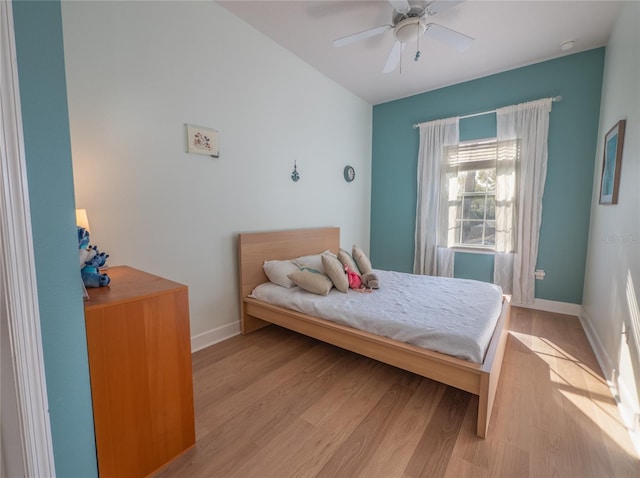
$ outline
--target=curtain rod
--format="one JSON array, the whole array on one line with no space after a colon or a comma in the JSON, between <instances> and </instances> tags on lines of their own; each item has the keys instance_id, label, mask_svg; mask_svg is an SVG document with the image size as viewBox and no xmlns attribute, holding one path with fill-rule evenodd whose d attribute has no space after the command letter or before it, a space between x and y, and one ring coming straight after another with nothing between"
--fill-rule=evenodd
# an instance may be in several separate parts
<instances>
[{"instance_id":1,"label":"curtain rod","mask_svg":"<svg viewBox=\"0 0 640 478\"><path fill-rule=\"evenodd\" d=\"M464 119L494 113L498 110L496 109L492 110L461 116L460 115L459 119ZM552 102L558 102L562 101L562 96L556 96L551 98ZM417 128L424 123L413 124L413 128Z\"/></svg>"}]
</instances>

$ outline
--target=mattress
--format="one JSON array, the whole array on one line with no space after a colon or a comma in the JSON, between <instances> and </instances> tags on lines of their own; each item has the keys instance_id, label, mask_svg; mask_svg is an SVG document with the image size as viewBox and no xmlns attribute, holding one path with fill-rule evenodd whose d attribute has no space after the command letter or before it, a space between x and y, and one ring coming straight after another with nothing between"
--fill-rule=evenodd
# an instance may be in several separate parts
<instances>
[{"instance_id":1,"label":"mattress","mask_svg":"<svg viewBox=\"0 0 640 478\"><path fill-rule=\"evenodd\" d=\"M260 284L249 296L265 302L389 338L477 363L482 363L502 308L502 291L499 286L479 281L418 275L390 271L374 270L380 280L380 288L368 293L362 293L351 290L344 294L333 288L327 296L319 296L295 287L288 289L272 283Z\"/></svg>"}]
</instances>

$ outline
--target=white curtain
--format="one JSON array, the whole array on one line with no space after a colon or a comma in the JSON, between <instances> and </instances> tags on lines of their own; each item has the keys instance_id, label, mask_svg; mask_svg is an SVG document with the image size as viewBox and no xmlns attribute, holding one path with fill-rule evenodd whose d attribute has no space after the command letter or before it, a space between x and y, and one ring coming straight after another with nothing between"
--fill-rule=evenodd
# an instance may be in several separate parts
<instances>
[{"instance_id":1,"label":"white curtain","mask_svg":"<svg viewBox=\"0 0 640 478\"><path fill-rule=\"evenodd\" d=\"M437 246L437 256L436 275L444 277L453 277L454 273L454 268L455 250L451 248L444 246Z\"/></svg>"},{"instance_id":2,"label":"white curtain","mask_svg":"<svg viewBox=\"0 0 640 478\"><path fill-rule=\"evenodd\" d=\"M438 275L452 277L454 251L446 247L447 227L440 223L442 219L446 224L446 216L440 214L442 190L441 185L442 169L445 158L444 152L445 146L457 145L459 138L458 117L454 117L420 124L420 143L418 160L417 183L417 202L415 236L414 273L419 274Z\"/></svg>"},{"instance_id":3,"label":"white curtain","mask_svg":"<svg viewBox=\"0 0 640 478\"><path fill-rule=\"evenodd\" d=\"M494 282L502 287L505 293L511 293L513 302L525 305L532 304L535 297L535 268L537 260L539 232L542 212L542 198L546 179L548 130L552 99L548 98L527 103L496 109L497 123L498 153L496 191L496 250L494 271Z\"/></svg>"}]
</instances>

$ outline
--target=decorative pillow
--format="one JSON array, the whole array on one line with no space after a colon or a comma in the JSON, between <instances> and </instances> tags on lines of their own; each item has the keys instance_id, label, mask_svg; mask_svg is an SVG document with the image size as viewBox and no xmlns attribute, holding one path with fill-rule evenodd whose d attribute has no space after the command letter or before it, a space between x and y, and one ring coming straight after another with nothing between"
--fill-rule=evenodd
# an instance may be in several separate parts
<instances>
[{"instance_id":1,"label":"decorative pillow","mask_svg":"<svg viewBox=\"0 0 640 478\"><path fill-rule=\"evenodd\" d=\"M352 257L346 250L340 249L337 257L343 266L347 266L354 272L360 275L360 271Z\"/></svg>"},{"instance_id":2,"label":"decorative pillow","mask_svg":"<svg viewBox=\"0 0 640 478\"><path fill-rule=\"evenodd\" d=\"M265 261L263 265L263 269L269 280L276 284L286 288L291 288L296 285L286 276L291 273L298 271L298 266L289 260L273 260L271 261Z\"/></svg>"},{"instance_id":3,"label":"decorative pillow","mask_svg":"<svg viewBox=\"0 0 640 478\"><path fill-rule=\"evenodd\" d=\"M372 266L370 261L366 254L357 245L353 245L352 252L353 257L361 273L364 274L372 272Z\"/></svg>"},{"instance_id":4,"label":"decorative pillow","mask_svg":"<svg viewBox=\"0 0 640 478\"><path fill-rule=\"evenodd\" d=\"M324 251L324 252L317 254L305 256L302 256L292 260L299 268L310 268L318 270L320 273L325 274L322 262L322 254L333 254L328 250Z\"/></svg>"},{"instance_id":5,"label":"decorative pillow","mask_svg":"<svg viewBox=\"0 0 640 478\"><path fill-rule=\"evenodd\" d=\"M332 282L335 287L341 292L346 293L349 287L348 279L343 266L337 258L331 254L322 254L322 261L325 272Z\"/></svg>"},{"instance_id":6,"label":"decorative pillow","mask_svg":"<svg viewBox=\"0 0 640 478\"><path fill-rule=\"evenodd\" d=\"M319 295L327 295L333 286L333 284L327 276L318 272L313 272L309 269L301 269L289 274L288 277L291 281L301 288L309 292Z\"/></svg>"}]
</instances>

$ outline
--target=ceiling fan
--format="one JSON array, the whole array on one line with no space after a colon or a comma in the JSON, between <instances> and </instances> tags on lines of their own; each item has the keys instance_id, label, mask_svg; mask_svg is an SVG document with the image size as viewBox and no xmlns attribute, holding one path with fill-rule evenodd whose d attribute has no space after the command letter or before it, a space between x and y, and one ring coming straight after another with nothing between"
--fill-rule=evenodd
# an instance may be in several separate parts
<instances>
[{"instance_id":1,"label":"ceiling fan","mask_svg":"<svg viewBox=\"0 0 640 478\"><path fill-rule=\"evenodd\" d=\"M395 41L383 69L384 74L394 71L400 63L402 52L408 42L416 41L425 34L429 37L448 45L460 52L464 51L472 45L474 38L463 34L438 24L429 22L428 18L443 12L464 1L465 0L432 0L428 1L388 0L393 8L391 24L383 25L337 39L333 42L335 47L340 47L378 35L393 29ZM416 62L420 56L420 51L418 47L415 57Z\"/></svg>"}]
</instances>

